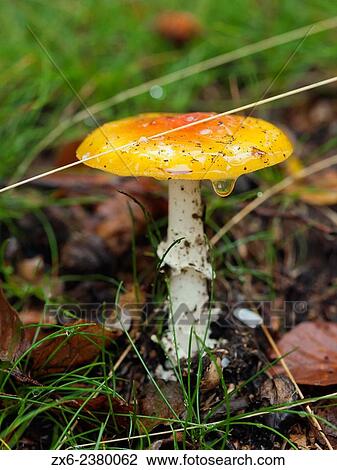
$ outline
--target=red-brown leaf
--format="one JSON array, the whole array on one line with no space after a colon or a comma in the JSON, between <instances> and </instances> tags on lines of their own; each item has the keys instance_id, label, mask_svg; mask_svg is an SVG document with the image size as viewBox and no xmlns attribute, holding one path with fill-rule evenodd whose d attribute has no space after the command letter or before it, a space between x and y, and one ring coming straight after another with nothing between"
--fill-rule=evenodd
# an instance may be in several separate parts
<instances>
[{"instance_id":1,"label":"red-brown leaf","mask_svg":"<svg viewBox=\"0 0 337 470\"><path fill-rule=\"evenodd\" d=\"M96 418L101 419L103 422L106 418L108 412L112 418L116 421L117 425L124 428L128 427L130 423L130 418L127 416L132 413L133 407L123 400L119 398L115 397L107 397L107 395L101 394L92 398L88 401L85 399L78 399L72 400L69 404L70 407L77 409L82 406L84 411L90 414L94 414Z\"/></svg>"},{"instance_id":2,"label":"red-brown leaf","mask_svg":"<svg viewBox=\"0 0 337 470\"><path fill-rule=\"evenodd\" d=\"M171 381L165 382L162 380L157 380L157 384L161 391L163 396L166 397L167 401L170 405L171 409L168 407L162 397L152 383L149 383L144 386L142 391L142 395L139 401L139 406L140 414L144 416L154 417L156 418L142 418L142 424L149 430L160 424L165 425L165 420L174 419L175 415L180 415L185 409L181 388L178 382ZM171 411L174 410L175 414Z\"/></svg>"},{"instance_id":3,"label":"red-brown leaf","mask_svg":"<svg viewBox=\"0 0 337 470\"><path fill-rule=\"evenodd\" d=\"M24 339L24 333L22 328L22 324L17 313L10 305L7 301L1 288L0 289L0 361L14 361L26 350L26 343Z\"/></svg>"},{"instance_id":4,"label":"red-brown leaf","mask_svg":"<svg viewBox=\"0 0 337 470\"><path fill-rule=\"evenodd\" d=\"M283 355L290 353L286 356L285 360L296 381L301 384L326 386L334 384L337 384L337 324L329 322L318 321L316 322L303 322L284 335L277 345ZM282 366L277 366L275 370L280 371Z\"/></svg>"},{"instance_id":5,"label":"red-brown leaf","mask_svg":"<svg viewBox=\"0 0 337 470\"><path fill-rule=\"evenodd\" d=\"M42 330L38 336L38 340L46 338L41 344L33 349L31 355L31 372L35 375L40 376L52 373L60 373L68 370L73 369L82 364L93 362L104 346L108 346L111 341L122 334L122 330L114 331L105 329L102 325L94 324L87 324L81 325L81 320L71 325L75 329L67 336L60 333L60 336L49 338L47 337L56 330L46 332ZM32 338L35 333L35 329L28 330L28 335Z\"/></svg>"},{"instance_id":6,"label":"red-brown leaf","mask_svg":"<svg viewBox=\"0 0 337 470\"><path fill-rule=\"evenodd\" d=\"M66 326L68 330L60 330L60 336L48 338L53 332L58 331L54 328L46 330L41 329L36 340L36 328L27 328L26 332L26 336L30 339L30 343L46 339L42 343L32 349L31 356L31 373L36 376L41 376L52 373L60 373L94 361L102 349L109 346L111 342L119 337L123 334L123 330L117 321L114 330L113 327L115 317L113 313L107 320L111 319L111 326L109 329L98 323L93 323L89 324L80 320ZM134 336L139 326L139 317L144 299L144 295L140 291L138 302L133 286L127 286L130 288L119 298L119 305L129 317L130 321L129 330L129 335ZM63 334L67 331L69 334Z\"/></svg>"},{"instance_id":7,"label":"red-brown leaf","mask_svg":"<svg viewBox=\"0 0 337 470\"><path fill-rule=\"evenodd\" d=\"M102 238L113 253L117 255L121 255L129 249L133 233L137 235L143 233L148 222L140 205L131 198L120 192L115 192L113 196L97 206L94 215L96 221L95 234ZM163 188L157 183L144 178L141 182L134 179L128 181L122 186L121 190L137 200L155 218L166 213L167 205L166 201L162 197Z\"/></svg>"}]
</instances>

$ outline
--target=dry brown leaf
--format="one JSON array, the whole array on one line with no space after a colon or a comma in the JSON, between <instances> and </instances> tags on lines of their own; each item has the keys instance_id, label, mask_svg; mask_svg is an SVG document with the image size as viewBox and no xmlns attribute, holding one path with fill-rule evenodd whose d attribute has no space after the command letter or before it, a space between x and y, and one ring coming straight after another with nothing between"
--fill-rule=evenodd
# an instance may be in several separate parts
<instances>
[{"instance_id":1,"label":"dry brown leaf","mask_svg":"<svg viewBox=\"0 0 337 470\"><path fill-rule=\"evenodd\" d=\"M95 231L98 236L103 239L112 252L117 255L125 253L129 248L133 233L137 235L144 230L146 223L144 215L140 206L123 194L116 193L113 198L110 198L97 207L96 214L98 221Z\"/></svg>"},{"instance_id":2,"label":"dry brown leaf","mask_svg":"<svg viewBox=\"0 0 337 470\"><path fill-rule=\"evenodd\" d=\"M129 249L133 234L138 235L145 231L145 228L148 222L140 203L154 218L166 214L167 210L167 202L162 198L163 188L158 183L149 181L148 179L142 179L142 181L132 180L127 180L120 189L125 193L115 192L112 197L98 205L94 214L96 219L95 234L102 238L113 253L117 255L121 255ZM131 197L134 197L140 204L136 203ZM130 194L130 198L125 194Z\"/></svg>"},{"instance_id":3,"label":"dry brown leaf","mask_svg":"<svg viewBox=\"0 0 337 470\"><path fill-rule=\"evenodd\" d=\"M108 347L112 342L123 334L122 326L116 320L114 312L106 312L110 315L106 319L106 323L109 327L96 323L89 324L81 320L75 322L67 325L67 330L60 330L60 336L55 337L48 339L48 336L58 330L52 329L45 330L40 328L36 339L36 328L28 328L26 331L26 336L30 343L39 341L45 338L43 342L32 350L31 356L31 371L33 375L40 376L52 373L59 373L71 369L73 369L82 364L89 363L95 359L103 347ZM132 337L139 327L140 314L144 300L144 296L140 291L138 301L133 286L128 286L128 290L120 296L119 305L128 321L123 323L123 326L129 330Z\"/></svg>"},{"instance_id":4,"label":"dry brown leaf","mask_svg":"<svg viewBox=\"0 0 337 470\"><path fill-rule=\"evenodd\" d=\"M321 426L325 434L334 448L335 450L337 447L337 403L330 403L330 406L319 408L314 412L321 418L325 421L320 421ZM328 423L332 424L330 427ZM320 436L317 437L321 439Z\"/></svg>"},{"instance_id":5,"label":"dry brown leaf","mask_svg":"<svg viewBox=\"0 0 337 470\"><path fill-rule=\"evenodd\" d=\"M305 450L309 450L311 446L310 442L308 442L308 437L306 433L307 431L306 429L302 429L298 424L296 424L291 431L289 435L289 439L300 449Z\"/></svg>"},{"instance_id":6,"label":"dry brown leaf","mask_svg":"<svg viewBox=\"0 0 337 470\"><path fill-rule=\"evenodd\" d=\"M264 407L279 405L283 403L289 403L298 399L294 384L293 384L289 378L283 375L281 375L272 379L268 378L261 384L257 394L258 399ZM270 413L265 418L267 425L276 429L280 428L281 423L289 418L289 414L285 413Z\"/></svg>"},{"instance_id":7,"label":"dry brown leaf","mask_svg":"<svg viewBox=\"0 0 337 470\"><path fill-rule=\"evenodd\" d=\"M120 398L101 394L93 397L86 401L86 399L78 399L72 400L67 404L72 408L79 409L84 403L83 410L89 414L95 414L95 418L99 418L101 416L104 421L108 412L119 426L126 428L130 425L130 419L127 415L133 412L133 407ZM120 416L125 415L127 416Z\"/></svg>"},{"instance_id":8,"label":"dry brown leaf","mask_svg":"<svg viewBox=\"0 0 337 470\"><path fill-rule=\"evenodd\" d=\"M0 361L14 361L26 350L27 344L24 338L24 333L21 322L17 313L10 305L6 299L1 288L0 289Z\"/></svg>"},{"instance_id":9,"label":"dry brown leaf","mask_svg":"<svg viewBox=\"0 0 337 470\"><path fill-rule=\"evenodd\" d=\"M95 359L103 347L107 347L111 342L122 334L122 330L109 330L98 324L89 324L79 321L70 325L73 329L67 328L68 334L62 334L60 331L60 336L48 339L51 333L56 332L53 330L48 332L40 330L37 340L46 339L38 346L33 349L31 355L31 371L33 375L40 376L52 373L60 373L70 369L73 369L82 364L91 362ZM32 341L35 334L35 329L28 329L27 334Z\"/></svg>"},{"instance_id":10,"label":"dry brown leaf","mask_svg":"<svg viewBox=\"0 0 337 470\"><path fill-rule=\"evenodd\" d=\"M219 384L221 379L222 373L221 361L221 357L216 357L215 360L210 360L206 368L204 369L202 379L200 383L200 387L203 391L215 389Z\"/></svg>"},{"instance_id":11,"label":"dry brown leaf","mask_svg":"<svg viewBox=\"0 0 337 470\"><path fill-rule=\"evenodd\" d=\"M31 258L26 258L21 260L17 263L16 270L19 276L25 280L31 283L36 284L40 281L44 271L44 262L43 257L39 255Z\"/></svg>"},{"instance_id":12,"label":"dry brown leaf","mask_svg":"<svg viewBox=\"0 0 337 470\"><path fill-rule=\"evenodd\" d=\"M271 406L291 402L297 399L297 394L293 383L285 376L282 375L273 379L267 378L262 384L258 392L258 396L264 406Z\"/></svg>"},{"instance_id":13,"label":"dry brown leaf","mask_svg":"<svg viewBox=\"0 0 337 470\"><path fill-rule=\"evenodd\" d=\"M174 419L176 417L166 404L159 392L152 383L149 383L144 386L142 396L139 402L139 414L146 416L152 416L158 419L142 418L142 424L149 430L160 424L165 426L165 419ZM183 412L185 408L181 388L178 382L170 381L166 382L162 380L157 380L157 384L167 401L178 416Z\"/></svg>"},{"instance_id":14,"label":"dry brown leaf","mask_svg":"<svg viewBox=\"0 0 337 470\"><path fill-rule=\"evenodd\" d=\"M316 322L303 322L296 326L290 331L284 335L278 343L278 347L283 355L289 354L284 358L286 363L294 376L295 380L300 384L325 386L337 384L337 324L329 322L318 321ZM279 365L275 368L277 372L282 371L282 367Z\"/></svg>"},{"instance_id":15,"label":"dry brown leaf","mask_svg":"<svg viewBox=\"0 0 337 470\"><path fill-rule=\"evenodd\" d=\"M308 204L320 206L331 205L337 204L337 171L333 167L323 172L314 175L308 178L303 181L299 181L290 186L287 191L292 194L296 194L301 200Z\"/></svg>"},{"instance_id":16,"label":"dry brown leaf","mask_svg":"<svg viewBox=\"0 0 337 470\"><path fill-rule=\"evenodd\" d=\"M115 256L123 255L129 248L133 235L139 235L145 232L148 221L144 214L143 207L155 218L164 216L167 212L167 202L165 186L149 178L120 178L112 175L84 174L69 173L61 176L53 175L38 183L45 187L58 190L58 195L63 197L81 194L87 196L105 195L109 196L101 202L93 203L93 207L88 211L76 206L71 207L68 211L48 212L47 216L57 234L62 235L58 241L61 248L61 255L62 267L75 272L101 272L104 267L101 262L102 257L110 267L113 260L109 261L110 253L106 253L107 247ZM34 249L39 252L42 238L46 236L35 228L40 226L31 217L22 228L34 234L33 240L38 241L40 245ZM88 258L95 263L85 263ZM47 245L48 241L43 239L43 245ZM85 255L81 255L81 250L85 250ZM31 244L32 237L28 237ZM97 242L97 237L101 239Z\"/></svg>"},{"instance_id":17,"label":"dry brown leaf","mask_svg":"<svg viewBox=\"0 0 337 470\"><path fill-rule=\"evenodd\" d=\"M328 124L333 124L336 118L337 112L336 100L327 97L314 97L311 99L306 99L294 106L290 107L287 111L286 121L288 122L288 126L296 132L302 134L306 133L310 135L316 132L321 128L325 128Z\"/></svg>"},{"instance_id":18,"label":"dry brown leaf","mask_svg":"<svg viewBox=\"0 0 337 470\"><path fill-rule=\"evenodd\" d=\"M36 324L51 325L56 324L56 317L42 310L31 308L29 309L23 310L23 311L19 313L19 317L23 325Z\"/></svg>"}]
</instances>

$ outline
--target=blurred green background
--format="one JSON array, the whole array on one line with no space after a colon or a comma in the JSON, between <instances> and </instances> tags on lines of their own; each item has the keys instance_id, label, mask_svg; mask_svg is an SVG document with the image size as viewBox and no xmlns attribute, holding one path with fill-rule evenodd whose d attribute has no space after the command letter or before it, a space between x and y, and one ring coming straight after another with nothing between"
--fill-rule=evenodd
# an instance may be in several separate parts
<instances>
[{"instance_id":1,"label":"blurred green background","mask_svg":"<svg viewBox=\"0 0 337 470\"><path fill-rule=\"evenodd\" d=\"M333 16L337 13L336 2L324 2L320 0L294 1L246 0L226 1L212 0L172 1L168 3L161 0L1 0L0 82L1 86L0 129L0 177L18 179L32 171L31 163L39 153L48 158L51 149L60 143L85 135L95 124L92 119L80 117L75 125L70 120L84 108L68 85L67 79L89 107L130 88L200 61ZM157 94L147 92L126 100L120 97L117 103L96 114L98 123L125 115L156 110L175 111L207 110L220 111L260 98L270 84L269 95L335 74L337 49L336 30L332 29L307 38L288 63L289 58L299 44L297 40L194 75L167 85ZM202 33L180 47L158 34L155 27L157 14L167 9L191 11L201 24ZM278 108L285 103L280 101L272 105Z\"/></svg>"},{"instance_id":2,"label":"blurred green background","mask_svg":"<svg viewBox=\"0 0 337 470\"><path fill-rule=\"evenodd\" d=\"M304 85L337 75L337 2L318 0L170 0L0 0L0 187L61 165L60 153L74 160L74 143L100 123L135 113L154 111L224 111ZM134 200L117 192L114 187L89 180L94 171L88 168L81 186L82 172L73 171L62 173L51 186L26 186L0 195L0 275L3 291L26 323L31 323L25 312L40 316L47 305L81 302L114 302L129 285L145 292L150 306L167 298L167 285L156 258L156 248L166 230L166 200L139 184L138 192L141 208L149 199L155 221L150 223ZM310 315L297 313L296 321L313 320L334 321L336 316L336 212L328 207L337 202L336 171L332 170L274 197L260 212L251 214L226 233L211 252L216 276L212 298L232 304L251 299L276 300L275 316L283 302L303 300L310 306ZM151 342L153 330L151 315L139 338L139 357L131 351L125 334L93 363L45 377L42 384L9 379L12 369L0 371L0 384L6 394L0 404L0 444L5 448L66 448L88 442L97 449L106 436L115 435L113 401L116 393L136 400L148 367L155 377L163 356ZM293 167L326 158L337 147L335 86L331 85L255 108L253 115L266 117L284 129L294 142L298 159L239 178L231 198L216 197L208 184L202 186L207 206L204 221L210 238L251 200L281 179ZM253 343L239 328L225 348L233 349L233 362L218 388L199 395L204 356L196 368L188 369L188 401L179 426L216 420L223 414L225 420L218 426L191 429L190 433L174 433L176 448L225 448L227 441L247 447L262 431L260 415L250 434L231 434L234 423L254 425L254 415L228 414L233 396L249 383L247 402L250 410L262 403L257 394L265 361L265 341L255 334ZM199 34L180 44L172 39L159 32L159 15L168 10L187 10L200 26ZM134 415L130 429L118 428L117 433L128 439L138 432L144 433L144 424ZM85 404L105 394L110 402L107 408L86 414ZM200 65L203 61L231 52L236 59L213 68ZM336 27L314 34L308 25L328 20ZM66 323L52 332L55 337L74 337ZM270 323L275 340L288 319ZM30 373L30 354L19 364L24 374ZM182 79L177 72L195 65L194 73ZM326 201L315 209L315 193ZM160 335L165 322L163 317L156 326ZM53 360L64 343L60 343L50 356ZM131 446L149 446L147 438ZM267 419L277 416L270 406ZM131 185L120 188L131 194ZM258 439L258 447L268 441ZM88 106L95 119L86 112Z\"/></svg>"}]
</instances>

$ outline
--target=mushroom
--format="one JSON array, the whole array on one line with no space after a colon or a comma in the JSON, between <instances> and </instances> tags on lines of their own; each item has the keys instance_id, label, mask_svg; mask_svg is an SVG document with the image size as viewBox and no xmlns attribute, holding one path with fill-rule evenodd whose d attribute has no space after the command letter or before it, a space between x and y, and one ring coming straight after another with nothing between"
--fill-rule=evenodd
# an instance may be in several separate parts
<instances>
[{"instance_id":1,"label":"mushroom","mask_svg":"<svg viewBox=\"0 0 337 470\"><path fill-rule=\"evenodd\" d=\"M207 336L209 309L208 280L212 279L212 268L209 260L208 245L203 228L203 210L200 188L201 180L211 180L216 193L221 196L229 195L238 176L282 162L292 154L292 145L283 132L264 120L234 115L223 116L218 119L214 113L191 113L187 114L143 114L107 123L90 134L77 149L77 157L89 166L122 176L145 176L168 181L169 207L167 240L158 246L158 256L170 269L169 295L171 310L169 328L163 340L172 358L173 349L182 357L195 353L203 342L212 345ZM215 116L212 120L202 123L197 121ZM190 126L183 129L171 130L186 125ZM102 154L95 158L90 158L97 154Z\"/></svg>"},{"instance_id":2,"label":"mushroom","mask_svg":"<svg viewBox=\"0 0 337 470\"><path fill-rule=\"evenodd\" d=\"M155 30L164 38L171 42L178 47L183 45L192 39L200 35L202 28L197 18L192 13L184 11L162 11L155 19Z\"/></svg>"}]
</instances>

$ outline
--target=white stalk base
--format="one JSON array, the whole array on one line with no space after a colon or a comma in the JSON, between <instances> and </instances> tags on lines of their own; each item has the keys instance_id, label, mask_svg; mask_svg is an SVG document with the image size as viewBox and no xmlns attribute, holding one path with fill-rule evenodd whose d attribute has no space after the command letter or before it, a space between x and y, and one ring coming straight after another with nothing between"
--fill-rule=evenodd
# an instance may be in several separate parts
<instances>
[{"instance_id":1,"label":"white stalk base","mask_svg":"<svg viewBox=\"0 0 337 470\"><path fill-rule=\"evenodd\" d=\"M205 238L202 217L203 209L202 205L199 181L169 180L169 208L167 241L160 244L158 250L158 255L161 259L164 255L164 263L170 266L171 272L169 289L170 295L170 310L169 329L163 341L169 355L176 360L177 353L180 358L187 357L190 351L191 356L202 347L203 340L208 346L212 346L206 336L208 321L208 303L209 299L207 283L207 279L211 279L212 271L208 258L208 248ZM178 239L182 239L179 243L175 243ZM201 338L199 343L196 336Z\"/></svg>"}]
</instances>

